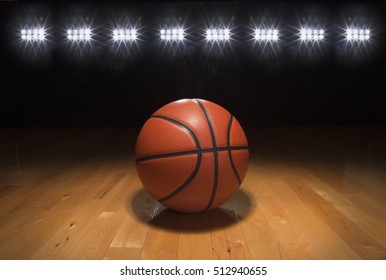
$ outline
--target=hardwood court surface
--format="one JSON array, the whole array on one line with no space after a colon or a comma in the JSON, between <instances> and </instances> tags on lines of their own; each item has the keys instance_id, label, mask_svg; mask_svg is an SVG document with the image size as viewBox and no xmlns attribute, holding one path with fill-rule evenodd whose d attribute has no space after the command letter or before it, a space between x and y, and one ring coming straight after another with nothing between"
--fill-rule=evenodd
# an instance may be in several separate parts
<instances>
[{"instance_id":1,"label":"hardwood court surface","mask_svg":"<svg viewBox=\"0 0 386 280\"><path fill-rule=\"evenodd\" d=\"M165 209L145 193L136 173L133 152L139 129L121 128L54 128L0 129L0 259L386 259L386 127L338 127L299 127L247 128L246 132L250 145L251 157L248 173L239 191L233 199L216 210L195 215L181 214Z\"/></svg>"}]
</instances>

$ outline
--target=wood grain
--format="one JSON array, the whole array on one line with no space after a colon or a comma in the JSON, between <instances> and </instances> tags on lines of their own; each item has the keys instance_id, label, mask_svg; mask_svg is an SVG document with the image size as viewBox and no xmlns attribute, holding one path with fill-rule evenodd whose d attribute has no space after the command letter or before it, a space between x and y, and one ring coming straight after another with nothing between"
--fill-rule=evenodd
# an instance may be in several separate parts
<instances>
[{"instance_id":1,"label":"wood grain","mask_svg":"<svg viewBox=\"0 0 386 280\"><path fill-rule=\"evenodd\" d=\"M238 194L216 210L192 215L174 212L162 206L145 192L136 172L133 152L138 128L39 128L2 130L0 142L0 240L0 259L230 259L386 259L386 127L307 127L253 127L246 129L251 151L250 167Z\"/></svg>"}]
</instances>

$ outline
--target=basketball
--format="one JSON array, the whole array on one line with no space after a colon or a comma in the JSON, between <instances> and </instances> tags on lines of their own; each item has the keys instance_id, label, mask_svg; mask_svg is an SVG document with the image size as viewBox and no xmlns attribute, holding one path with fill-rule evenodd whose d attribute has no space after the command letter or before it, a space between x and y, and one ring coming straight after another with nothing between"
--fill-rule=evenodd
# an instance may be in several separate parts
<instances>
[{"instance_id":1,"label":"basketball","mask_svg":"<svg viewBox=\"0 0 386 280\"><path fill-rule=\"evenodd\" d=\"M180 212L193 213L214 209L228 200L237 192L247 172L249 157L248 142L245 134L241 126L234 116L222 107L212 102L201 99L183 99L169 103L157 110L144 124L138 136L135 149L136 166L138 174L143 185L150 195L167 207Z\"/></svg>"}]
</instances>

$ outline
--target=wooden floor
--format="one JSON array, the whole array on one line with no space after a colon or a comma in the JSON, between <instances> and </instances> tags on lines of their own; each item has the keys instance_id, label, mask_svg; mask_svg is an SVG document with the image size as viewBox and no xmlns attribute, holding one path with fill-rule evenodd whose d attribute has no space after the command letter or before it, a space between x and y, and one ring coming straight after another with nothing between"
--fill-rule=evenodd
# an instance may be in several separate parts
<instances>
[{"instance_id":1,"label":"wooden floor","mask_svg":"<svg viewBox=\"0 0 386 280\"><path fill-rule=\"evenodd\" d=\"M133 151L138 129L123 128L0 129L0 259L386 259L386 127L279 127L274 128L250 128L246 130L251 148L251 158L248 173L237 195L219 209L195 215L180 214L166 209L155 201L144 191L135 169Z\"/></svg>"}]
</instances>

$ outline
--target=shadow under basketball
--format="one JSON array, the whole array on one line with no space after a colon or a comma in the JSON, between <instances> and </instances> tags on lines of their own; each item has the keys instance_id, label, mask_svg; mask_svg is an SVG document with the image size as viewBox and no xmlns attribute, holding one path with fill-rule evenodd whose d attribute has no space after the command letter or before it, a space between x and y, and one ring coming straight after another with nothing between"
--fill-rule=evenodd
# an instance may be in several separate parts
<instances>
[{"instance_id":1,"label":"shadow under basketball","mask_svg":"<svg viewBox=\"0 0 386 280\"><path fill-rule=\"evenodd\" d=\"M152 226L161 228L172 231L183 232L202 232L231 226L239 222L245 218L250 214L254 204L251 201L251 196L245 191L241 189L228 201L216 209L209 211L194 214L177 212L167 208L149 195L143 187L136 194L133 199L128 201L128 211L134 214L137 219Z\"/></svg>"}]
</instances>

